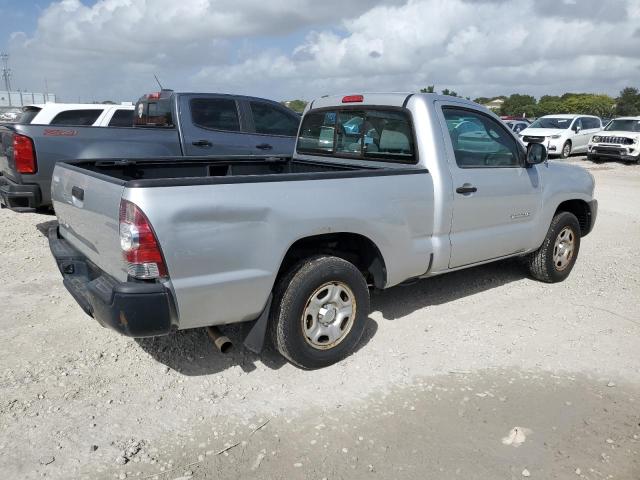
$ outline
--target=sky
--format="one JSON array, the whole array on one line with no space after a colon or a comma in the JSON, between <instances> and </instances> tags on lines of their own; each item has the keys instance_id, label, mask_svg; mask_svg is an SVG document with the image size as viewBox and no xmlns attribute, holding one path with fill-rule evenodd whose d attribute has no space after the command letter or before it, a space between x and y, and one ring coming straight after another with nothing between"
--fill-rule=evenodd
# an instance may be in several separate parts
<instances>
[{"instance_id":1,"label":"sky","mask_svg":"<svg viewBox=\"0 0 640 480\"><path fill-rule=\"evenodd\" d=\"M152 75L157 74L164 86L175 90L248 94L279 100L299 98L309 100L324 94L381 91L414 91L431 84L439 90L449 88L471 98L516 93L536 95L587 92L616 95L624 86L640 86L640 0L169 0L0 0L0 50L9 53L13 88L39 92L47 87L63 101L131 101L158 88Z\"/></svg>"}]
</instances>

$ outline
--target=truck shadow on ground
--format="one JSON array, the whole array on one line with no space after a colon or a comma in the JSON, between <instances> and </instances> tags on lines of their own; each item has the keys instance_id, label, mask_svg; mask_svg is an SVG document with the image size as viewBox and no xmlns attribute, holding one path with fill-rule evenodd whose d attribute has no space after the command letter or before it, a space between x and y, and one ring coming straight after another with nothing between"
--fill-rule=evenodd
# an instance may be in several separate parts
<instances>
[{"instance_id":1,"label":"truck shadow on ground","mask_svg":"<svg viewBox=\"0 0 640 480\"><path fill-rule=\"evenodd\" d=\"M258 355L251 352L243 347L242 342L248 330L248 325L237 324L222 328L223 333L233 342L234 348L227 354L220 353L209 338L205 329L197 329L180 331L168 336L149 338L135 339L136 343L148 354L157 361L184 375L191 376L211 375L224 371L238 365L245 373L249 373L257 369L257 364L261 364L270 369L277 370L286 364L287 360L278 353L268 337L263 352ZM363 348L375 335L378 327L376 322L369 318L361 341L356 350Z\"/></svg>"},{"instance_id":2,"label":"truck shadow on ground","mask_svg":"<svg viewBox=\"0 0 640 480\"><path fill-rule=\"evenodd\" d=\"M246 374L256 370L259 363L270 369L278 370L287 362L271 344L270 338L267 338L265 349L259 356L242 347L242 342L249 326L240 324L225 327L222 332L229 337L234 344L233 350L226 355L219 352L209 338L204 329L181 331L169 336L135 340L142 349L157 361L184 375L190 376L211 375L239 365ZM372 295L372 311L379 311L385 320L393 321L426 307L452 302L465 297L503 286L514 281L519 281L527 277L526 269L520 260L507 260L420 281L410 285L392 288ZM362 340L359 344L358 350L366 346L377 333L379 325L370 317Z\"/></svg>"},{"instance_id":3,"label":"truck shadow on ground","mask_svg":"<svg viewBox=\"0 0 640 480\"><path fill-rule=\"evenodd\" d=\"M448 303L479 293L527 278L527 270L521 259L510 259L472 268L418 281L409 285L405 285L374 293L371 302L371 310L380 312L385 320L393 321L426 307Z\"/></svg>"}]
</instances>

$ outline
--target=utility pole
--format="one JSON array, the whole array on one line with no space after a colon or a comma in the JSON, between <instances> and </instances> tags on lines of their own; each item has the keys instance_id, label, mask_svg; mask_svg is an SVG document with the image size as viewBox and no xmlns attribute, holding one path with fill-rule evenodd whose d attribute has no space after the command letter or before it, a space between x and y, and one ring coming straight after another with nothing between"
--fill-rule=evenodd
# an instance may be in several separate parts
<instances>
[{"instance_id":1,"label":"utility pole","mask_svg":"<svg viewBox=\"0 0 640 480\"><path fill-rule=\"evenodd\" d=\"M12 74L10 69L8 65L9 58L9 54L2 52L0 54L0 58L2 62L2 76L4 81L5 87L8 93L9 105L10 106L12 105L11 100L11 78Z\"/></svg>"},{"instance_id":2,"label":"utility pole","mask_svg":"<svg viewBox=\"0 0 640 480\"><path fill-rule=\"evenodd\" d=\"M9 54L4 52L0 54L0 58L2 62L2 76L5 84L5 88L8 92L11 91L11 80L12 74L11 70L8 65L9 58Z\"/></svg>"}]
</instances>

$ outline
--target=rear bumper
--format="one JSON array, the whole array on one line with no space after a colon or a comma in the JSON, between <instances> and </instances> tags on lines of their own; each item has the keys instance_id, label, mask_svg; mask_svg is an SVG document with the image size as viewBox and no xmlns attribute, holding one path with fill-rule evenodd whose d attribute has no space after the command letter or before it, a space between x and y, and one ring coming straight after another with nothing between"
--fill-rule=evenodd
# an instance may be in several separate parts
<instances>
[{"instance_id":1,"label":"rear bumper","mask_svg":"<svg viewBox=\"0 0 640 480\"><path fill-rule=\"evenodd\" d=\"M132 337L147 337L165 335L177 330L177 324L173 299L171 291L161 283L120 282L102 271L71 246L65 239L60 237L57 226L51 228L48 233L50 248L62 275L64 285L83 310L95 319L103 326L111 328L124 335Z\"/></svg>"},{"instance_id":2,"label":"rear bumper","mask_svg":"<svg viewBox=\"0 0 640 480\"><path fill-rule=\"evenodd\" d=\"M41 203L41 193L39 185L26 185L17 183L4 176L0 176L0 207L7 208L17 212L33 212Z\"/></svg>"}]
</instances>

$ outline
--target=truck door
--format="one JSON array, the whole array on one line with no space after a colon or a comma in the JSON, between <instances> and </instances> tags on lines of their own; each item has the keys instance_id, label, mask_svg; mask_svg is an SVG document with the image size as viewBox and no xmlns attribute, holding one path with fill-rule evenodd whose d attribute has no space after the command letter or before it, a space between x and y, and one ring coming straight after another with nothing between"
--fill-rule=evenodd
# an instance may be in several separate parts
<instances>
[{"instance_id":1,"label":"truck door","mask_svg":"<svg viewBox=\"0 0 640 480\"><path fill-rule=\"evenodd\" d=\"M252 154L259 155L280 155L289 156L293 155L297 135L301 117L293 111L274 103L251 99L243 102L244 111L249 122L249 129L252 133L250 145L252 149Z\"/></svg>"},{"instance_id":2,"label":"truck door","mask_svg":"<svg viewBox=\"0 0 640 480\"><path fill-rule=\"evenodd\" d=\"M448 161L453 181L453 210L450 237L451 246L450 269L523 252L530 248L534 224L541 207L541 185L537 167L525 168L525 150L503 124L489 115L453 102L439 102L438 112L445 137Z\"/></svg>"},{"instance_id":3,"label":"truck door","mask_svg":"<svg viewBox=\"0 0 640 480\"><path fill-rule=\"evenodd\" d=\"M251 150L245 124L240 113L239 103L233 96L219 95L180 95L179 100L180 124L182 131L185 156L237 155L249 155Z\"/></svg>"}]
</instances>

